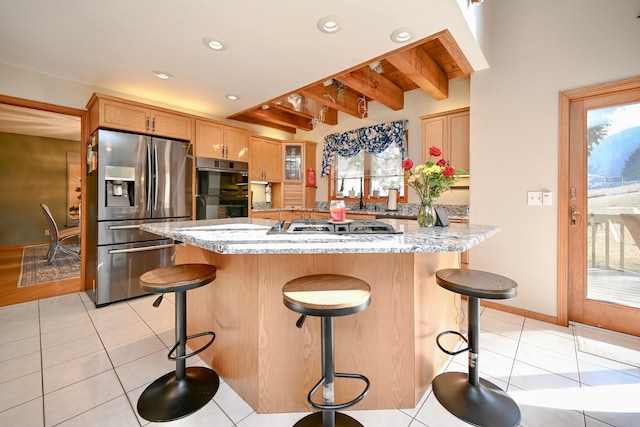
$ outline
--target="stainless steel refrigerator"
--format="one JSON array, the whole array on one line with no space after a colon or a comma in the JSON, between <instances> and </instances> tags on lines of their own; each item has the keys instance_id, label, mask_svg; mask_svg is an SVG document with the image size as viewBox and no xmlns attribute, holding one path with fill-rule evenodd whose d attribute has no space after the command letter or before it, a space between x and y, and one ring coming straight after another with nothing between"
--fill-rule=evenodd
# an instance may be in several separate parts
<instances>
[{"instance_id":1,"label":"stainless steel refrigerator","mask_svg":"<svg viewBox=\"0 0 640 427\"><path fill-rule=\"evenodd\" d=\"M146 222L160 222L192 219L192 169L193 165L192 146L187 142L107 130L98 130L92 135L87 148L87 219L87 247L86 286L96 305L99 306L145 294L139 287L139 277L145 272L154 268L173 264L174 241L140 230L139 226Z\"/></svg>"}]
</instances>

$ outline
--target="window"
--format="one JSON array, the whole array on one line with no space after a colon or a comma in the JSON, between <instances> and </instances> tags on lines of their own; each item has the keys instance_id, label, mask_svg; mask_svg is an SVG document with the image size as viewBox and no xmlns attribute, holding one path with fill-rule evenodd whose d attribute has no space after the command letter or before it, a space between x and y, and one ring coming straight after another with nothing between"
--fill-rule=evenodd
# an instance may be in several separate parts
<instances>
[{"instance_id":1,"label":"window","mask_svg":"<svg viewBox=\"0 0 640 427\"><path fill-rule=\"evenodd\" d=\"M348 198L362 198L375 203L379 198L387 196L389 188L398 188L401 197L399 201L406 202L404 175L402 168L402 161L407 153L407 133L406 129L407 119L390 122L352 130L345 132L326 135L323 151L321 176L330 176L329 198L344 196Z\"/></svg>"},{"instance_id":2,"label":"window","mask_svg":"<svg viewBox=\"0 0 640 427\"><path fill-rule=\"evenodd\" d=\"M371 202L377 202L379 198L387 198L389 188L395 188L399 190L400 202L406 202L404 174L402 167L402 155L400 147L396 144L392 144L380 154L374 154L363 151L349 158L335 154L335 160L331 169L329 192L329 198L335 198L340 191L345 198L359 199L361 190L365 199Z\"/></svg>"}]
</instances>

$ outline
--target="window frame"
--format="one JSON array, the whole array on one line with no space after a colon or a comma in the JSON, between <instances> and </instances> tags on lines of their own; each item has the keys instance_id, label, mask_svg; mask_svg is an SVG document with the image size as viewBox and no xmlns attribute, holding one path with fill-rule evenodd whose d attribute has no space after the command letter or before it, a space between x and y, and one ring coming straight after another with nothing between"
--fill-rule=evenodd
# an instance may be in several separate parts
<instances>
[{"instance_id":1,"label":"window frame","mask_svg":"<svg viewBox=\"0 0 640 427\"><path fill-rule=\"evenodd\" d=\"M363 193L365 196L361 199L365 203L386 203L389 198L386 196L381 196L377 198L370 197L371 179L376 177L366 173L371 170L372 157L374 154L364 151L364 164L365 176L363 180ZM336 194L337 191L339 178L334 177L334 164L331 165L328 176L329 181L328 190L328 200L337 199ZM405 192L402 196L398 195L398 203L408 203L408 187L407 178L405 175L403 178ZM347 196L346 192L341 199L347 202L360 202L360 196L352 198ZM405 130L406 151L408 157L409 145L408 130ZM401 158L399 162L403 162Z\"/></svg>"}]
</instances>

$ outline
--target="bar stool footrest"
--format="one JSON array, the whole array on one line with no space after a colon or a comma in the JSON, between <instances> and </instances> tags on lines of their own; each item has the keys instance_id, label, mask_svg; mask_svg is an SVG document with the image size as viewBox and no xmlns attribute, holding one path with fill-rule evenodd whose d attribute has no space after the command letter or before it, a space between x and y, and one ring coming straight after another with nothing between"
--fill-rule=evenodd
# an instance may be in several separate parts
<instances>
[{"instance_id":1,"label":"bar stool footrest","mask_svg":"<svg viewBox=\"0 0 640 427\"><path fill-rule=\"evenodd\" d=\"M472 348L470 346L466 348L455 351L451 351L446 349L440 344L440 340L443 336L451 334L458 335L464 342L468 344L468 339L464 335L457 331L449 330L451 331L445 331L438 334L436 339L436 343L440 350L447 354L454 356L469 350Z\"/></svg>"},{"instance_id":2,"label":"bar stool footrest","mask_svg":"<svg viewBox=\"0 0 640 427\"><path fill-rule=\"evenodd\" d=\"M308 402L313 408L321 410L339 410L347 408L356 404L359 402L368 394L370 386L370 382L368 378L363 375L357 374L339 373L335 373L335 378L347 378L361 380L366 384L364 391L355 398L347 402L339 404L320 404L313 402L312 397L316 392L325 382L325 377L322 378L312 389L308 394L307 398Z\"/></svg>"},{"instance_id":3,"label":"bar stool footrest","mask_svg":"<svg viewBox=\"0 0 640 427\"><path fill-rule=\"evenodd\" d=\"M180 342L176 343L169 352L168 359L173 360L179 360L186 359L195 355L196 355L205 350L213 343L216 337L215 333L210 331L206 331L208 332L204 332L188 336L186 338L187 341L191 339L198 338L204 336L211 336L209 342L200 348L188 354L181 356L171 356L176 350L180 344Z\"/></svg>"}]
</instances>

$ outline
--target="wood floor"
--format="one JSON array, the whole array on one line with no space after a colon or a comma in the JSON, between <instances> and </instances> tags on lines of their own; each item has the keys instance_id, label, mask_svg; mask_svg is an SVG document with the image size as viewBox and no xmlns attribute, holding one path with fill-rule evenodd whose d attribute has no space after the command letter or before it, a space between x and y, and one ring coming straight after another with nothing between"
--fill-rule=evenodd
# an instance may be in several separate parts
<instances>
[{"instance_id":1,"label":"wood floor","mask_svg":"<svg viewBox=\"0 0 640 427\"><path fill-rule=\"evenodd\" d=\"M22 288L17 287L20 271L23 246L13 246L9 247L0 247L0 306L4 306L56 296L80 291L80 278L69 279L43 284L30 286Z\"/></svg>"}]
</instances>

